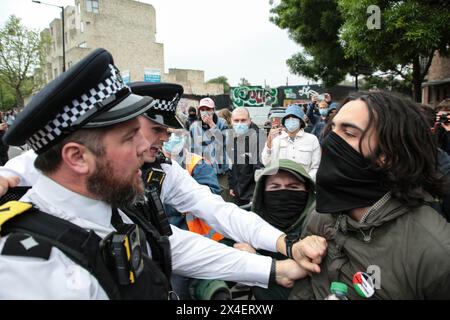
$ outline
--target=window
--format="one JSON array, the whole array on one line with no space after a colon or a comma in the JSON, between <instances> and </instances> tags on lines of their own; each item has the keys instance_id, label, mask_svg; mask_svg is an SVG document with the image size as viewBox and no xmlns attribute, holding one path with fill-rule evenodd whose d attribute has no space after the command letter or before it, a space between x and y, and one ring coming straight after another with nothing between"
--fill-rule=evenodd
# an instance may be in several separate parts
<instances>
[{"instance_id":1,"label":"window","mask_svg":"<svg viewBox=\"0 0 450 320\"><path fill-rule=\"evenodd\" d=\"M86 0L86 8L87 12L99 13L99 5L98 0Z\"/></svg>"},{"instance_id":2,"label":"window","mask_svg":"<svg viewBox=\"0 0 450 320\"><path fill-rule=\"evenodd\" d=\"M51 36L53 36L53 27L51 27L50 30Z\"/></svg>"},{"instance_id":3,"label":"window","mask_svg":"<svg viewBox=\"0 0 450 320\"><path fill-rule=\"evenodd\" d=\"M81 21L80 26L80 30L83 34L84 32L84 23L85 22Z\"/></svg>"}]
</instances>

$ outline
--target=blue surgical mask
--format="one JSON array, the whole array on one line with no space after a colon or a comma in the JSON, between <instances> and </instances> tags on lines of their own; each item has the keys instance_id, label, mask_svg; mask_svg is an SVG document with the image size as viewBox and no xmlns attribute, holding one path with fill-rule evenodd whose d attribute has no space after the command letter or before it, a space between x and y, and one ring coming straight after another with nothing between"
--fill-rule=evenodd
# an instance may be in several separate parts
<instances>
[{"instance_id":1,"label":"blue surgical mask","mask_svg":"<svg viewBox=\"0 0 450 320\"><path fill-rule=\"evenodd\" d=\"M299 129L300 127L300 119L294 118L288 118L290 119L286 119L284 123L284 126L288 132L293 132Z\"/></svg>"},{"instance_id":2,"label":"blue surgical mask","mask_svg":"<svg viewBox=\"0 0 450 320\"><path fill-rule=\"evenodd\" d=\"M322 117L326 117L328 114L328 108L322 108L324 109L319 109L319 112Z\"/></svg>"},{"instance_id":3,"label":"blue surgical mask","mask_svg":"<svg viewBox=\"0 0 450 320\"><path fill-rule=\"evenodd\" d=\"M183 149L185 142L185 141L184 137L175 135L176 134L172 134L168 141L164 142L163 146L164 150L172 154L179 154Z\"/></svg>"},{"instance_id":4,"label":"blue surgical mask","mask_svg":"<svg viewBox=\"0 0 450 320\"><path fill-rule=\"evenodd\" d=\"M236 134L236 135L240 136L241 135L245 135L249 130L249 125L245 123L236 123L238 124L233 124L233 129Z\"/></svg>"}]
</instances>

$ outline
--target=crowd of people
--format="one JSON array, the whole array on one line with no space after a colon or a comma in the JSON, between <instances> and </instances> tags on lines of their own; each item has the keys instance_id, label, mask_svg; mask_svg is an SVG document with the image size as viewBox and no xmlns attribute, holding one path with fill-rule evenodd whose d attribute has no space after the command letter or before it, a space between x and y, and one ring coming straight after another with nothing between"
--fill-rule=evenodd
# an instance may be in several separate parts
<instances>
[{"instance_id":1,"label":"crowd of people","mask_svg":"<svg viewBox=\"0 0 450 320\"><path fill-rule=\"evenodd\" d=\"M270 132L255 125L245 107L218 111L212 97L203 98L196 107L189 108L187 119L183 124L176 115L176 106L184 91L180 85L139 83L124 84L108 51L97 49L42 90L4 133L3 142L12 145L30 144L32 150L10 160L0 168L0 193L20 202L2 203L0 250L0 299L168 299L224 299L232 297L228 287L237 282L248 285L255 299L325 299L330 293L330 284L340 282L348 287L347 299L449 299L450 291L450 99L444 100L436 110L391 92L354 92L339 104L328 94L313 96L308 106L290 105L271 119ZM81 97L107 86L109 94L95 94L87 101ZM200 287L209 293L199 295Z\"/></svg>"}]
</instances>

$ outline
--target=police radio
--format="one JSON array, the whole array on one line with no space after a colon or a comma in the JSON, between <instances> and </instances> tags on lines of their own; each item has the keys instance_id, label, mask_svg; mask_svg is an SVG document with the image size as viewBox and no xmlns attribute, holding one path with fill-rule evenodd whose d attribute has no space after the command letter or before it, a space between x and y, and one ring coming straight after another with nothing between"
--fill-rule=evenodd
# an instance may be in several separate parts
<instances>
[{"instance_id":1,"label":"police radio","mask_svg":"<svg viewBox=\"0 0 450 320\"><path fill-rule=\"evenodd\" d=\"M124 285L133 284L143 271L144 267L141 245L138 226L134 224L124 224L115 231L110 233L100 243L100 247L105 261L115 271L119 284Z\"/></svg>"},{"instance_id":2,"label":"police radio","mask_svg":"<svg viewBox=\"0 0 450 320\"><path fill-rule=\"evenodd\" d=\"M160 233L162 235L168 236L172 235L172 231L166 214L162 203L160 197L159 191L161 187L165 177L165 172L160 168L152 166L152 167L145 171L144 179L145 185L145 195L147 199L146 203L138 203L137 206L143 214Z\"/></svg>"}]
</instances>

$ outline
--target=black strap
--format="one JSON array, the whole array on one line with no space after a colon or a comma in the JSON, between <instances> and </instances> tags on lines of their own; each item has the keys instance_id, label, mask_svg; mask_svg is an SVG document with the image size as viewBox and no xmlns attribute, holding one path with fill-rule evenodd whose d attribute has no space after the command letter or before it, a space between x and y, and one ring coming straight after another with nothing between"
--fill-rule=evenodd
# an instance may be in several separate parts
<instances>
[{"instance_id":1,"label":"black strap","mask_svg":"<svg viewBox=\"0 0 450 320\"><path fill-rule=\"evenodd\" d=\"M117 208L115 207L113 207L112 210L111 223L114 227L117 231L118 230L125 225L125 224L122 219L119 213Z\"/></svg>"},{"instance_id":2,"label":"black strap","mask_svg":"<svg viewBox=\"0 0 450 320\"><path fill-rule=\"evenodd\" d=\"M17 187L9 188L7 193L0 197L0 204L2 204L6 203L10 201L17 201L22 198L22 196L32 187L25 186L23 187Z\"/></svg>"},{"instance_id":3,"label":"black strap","mask_svg":"<svg viewBox=\"0 0 450 320\"><path fill-rule=\"evenodd\" d=\"M170 279L172 267L170 243L167 236L162 236L154 226L133 206L128 206L124 207L121 207L121 210L136 224L142 228L145 234L151 249L152 253L152 257L159 265L168 279Z\"/></svg>"},{"instance_id":4,"label":"black strap","mask_svg":"<svg viewBox=\"0 0 450 320\"><path fill-rule=\"evenodd\" d=\"M92 231L87 231L80 227L67 221L40 211L35 208L33 208L28 211L8 221L2 226L1 235L3 236L12 233L24 233L42 241L46 241L59 249L72 260L93 274L107 293L110 299L120 299L121 295L114 279L104 262L99 247L101 238Z\"/></svg>"},{"instance_id":5,"label":"black strap","mask_svg":"<svg viewBox=\"0 0 450 320\"><path fill-rule=\"evenodd\" d=\"M5 242L4 246L1 252L1 255L28 257L40 258L45 260L49 259L51 253L52 245L45 241L41 241L32 237L29 235L21 233L13 233L8 236Z\"/></svg>"}]
</instances>

